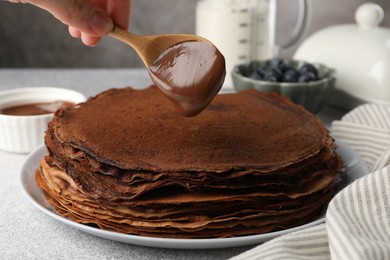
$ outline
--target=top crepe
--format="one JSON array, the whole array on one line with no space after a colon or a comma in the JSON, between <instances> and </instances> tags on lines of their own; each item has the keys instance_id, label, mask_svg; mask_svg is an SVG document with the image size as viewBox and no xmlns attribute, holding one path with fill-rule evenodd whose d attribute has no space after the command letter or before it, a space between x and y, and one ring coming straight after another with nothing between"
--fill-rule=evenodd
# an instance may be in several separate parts
<instances>
[{"instance_id":1,"label":"top crepe","mask_svg":"<svg viewBox=\"0 0 390 260\"><path fill-rule=\"evenodd\" d=\"M220 172L235 169L255 168L266 171L276 170L305 159L317 153L327 143L327 131L317 118L299 106L292 106L292 102L286 98L275 94L261 94L253 90L236 94L218 95L205 111L193 118L178 117L175 111L154 86L142 91L137 91L130 88L124 90L112 89L90 99L76 108L57 111L53 125L58 141L71 145L84 151L103 163L124 169L139 169L151 171L207 171Z\"/></svg>"}]
</instances>

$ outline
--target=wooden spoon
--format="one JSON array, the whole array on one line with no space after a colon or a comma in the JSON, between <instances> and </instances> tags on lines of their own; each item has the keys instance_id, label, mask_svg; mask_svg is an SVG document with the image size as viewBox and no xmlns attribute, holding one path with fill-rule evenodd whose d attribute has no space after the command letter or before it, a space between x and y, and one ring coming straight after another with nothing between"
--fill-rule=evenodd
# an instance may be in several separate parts
<instances>
[{"instance_id":1,"label":"wooden spoon","mask_svg":"<svg viewBox=\"0 0 390 260\"><path fill-rule=\"evenodd\" d=\"M226 73L224 57L212 43L205 39L196 35L182 34L170 34L150 36L141 36L132 34L115 26L109 35L129 45L136 51L146 66L153 82L175 105L179 112L185 116L194 116L201 112L211 101L220 90L224 81Z\"/></svg>"},{"instance_id":2,"label":"wooden spoon","mask_svg":"<svg viewBox=\"0 0 390 260\"><path fill-rule=\"evenodd\" d=\"M191 41L204 41L209 42L209 41L199 36L188 34L169 34L146 36L136 35L128 32L114 25L114 29L108 34L111 36L125 43L130 46L135 50L142 60L147 67L148 67L166 50L170 47L182 42Z\"/></svg>"}]
</instances>

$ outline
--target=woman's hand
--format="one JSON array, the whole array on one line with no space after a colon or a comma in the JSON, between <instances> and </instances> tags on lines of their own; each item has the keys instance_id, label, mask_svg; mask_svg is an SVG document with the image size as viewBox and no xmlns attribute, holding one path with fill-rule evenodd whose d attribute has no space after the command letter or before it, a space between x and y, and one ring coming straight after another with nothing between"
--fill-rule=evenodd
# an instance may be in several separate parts
<instances>
[{"instance_id":1,"label":"woman's hand","mask_svg":"<svg viewBox=\"0 0 390 260\"><path fill-rule=\"evenodd\" d=\"M95 46L103 36L109 33L113 28L114 24L122 28L127 30L129 25L130 16L131 0L10 0L11 2L18 3L28 3L46 10L69 27L69 33L76 38L80 38L85 45L91 46Z\"/></svg>"}]
</instances>

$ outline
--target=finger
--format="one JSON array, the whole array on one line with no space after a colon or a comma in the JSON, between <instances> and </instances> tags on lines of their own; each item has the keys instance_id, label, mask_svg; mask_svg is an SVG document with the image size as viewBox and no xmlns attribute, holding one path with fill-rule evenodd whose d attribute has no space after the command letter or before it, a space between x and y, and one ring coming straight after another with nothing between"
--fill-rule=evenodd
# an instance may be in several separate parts
<instances>
[{"instance_id":1,"label":"finger","mask_svg":"<svg viewBox=\"0 0 390 260\"><path fill-rule=\"evenodd\" d=\"M117 25L123 29L128 30L129 26L130 17L131 11L131 0L109 0L107 4L107 10L108 14L112 17L113 20L115 25Z\"/></svg>"},{"instance_id":2,"label":"finger","mask_svg":"<svg viewBox=\"0 0 390 260\"><path fill-rule=\"evenodd\" d=\"M84 44L88 46L93 47L97 45L101 38L102 37L97 37L91 36L88 34L86 34L82 32L81 35L81 39Z\"/></svg>"},{"instance_id":3,"label":"finger","mask_svg":"<svg viewBox=\"0 0 390 260\"><path fill-rule=\"evenodd\" d=\"M70 26L77 28L84 33L93 36L102 36L106 34L112 30L113 26L112 20L104 10L98 6L93 4L88 0L31 0L30 3L46 10L53 14L57 19Z\"/></svg>"},{"instance_id":4,"label":"finger","mask_svg":"<svg viewBox=\"0 0 390 260\"><path fill-rule=\"evenodd\" d=\"M74 27L70 26L69 25L68 31L69 29L69 33L72 37L77 38L81 38L81 31L78 29Z\"/></svg>"}]
</instances>

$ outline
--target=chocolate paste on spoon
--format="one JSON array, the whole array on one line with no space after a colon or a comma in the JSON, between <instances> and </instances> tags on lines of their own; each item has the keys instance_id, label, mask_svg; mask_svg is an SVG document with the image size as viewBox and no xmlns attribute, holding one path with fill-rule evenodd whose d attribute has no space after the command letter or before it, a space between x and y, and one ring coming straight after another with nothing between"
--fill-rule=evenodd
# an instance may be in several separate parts
<instances>
[{"instance_id":1,"label":"chocolate paste on spoon","mask_svg":"<svg viewBox=\"0 0 390 260\"><path fill-rule=\"evenodd\" d=\"M188 117L197 115L209 104L222 87L226 74L225 63L225 59L215 46L208 42L204 41L185 41L172 46L163 52L148 68L151 78L154 83L175 105L181 114Z\"/></svg>"}]
</instances>

